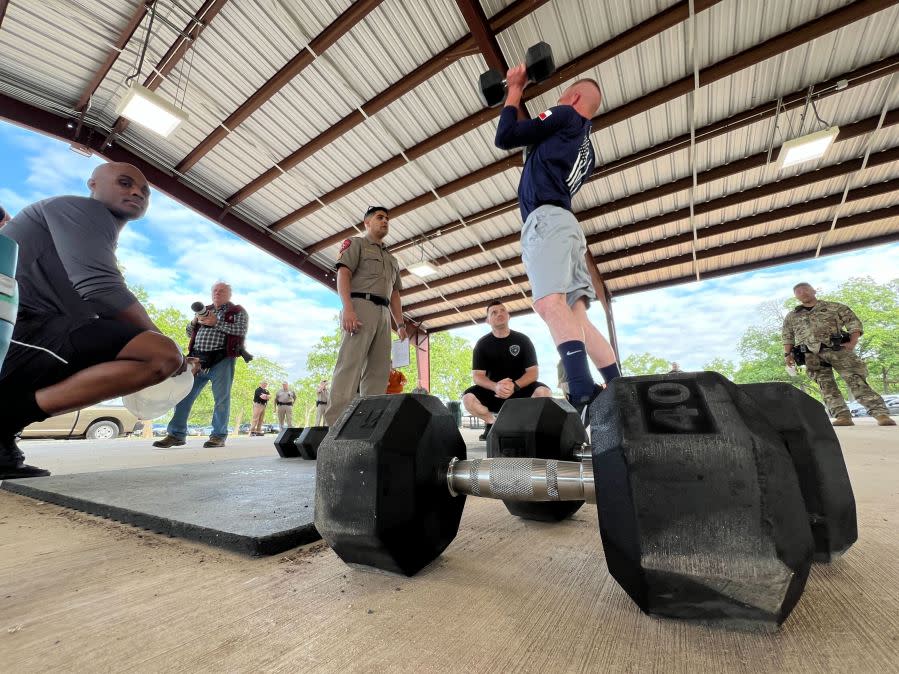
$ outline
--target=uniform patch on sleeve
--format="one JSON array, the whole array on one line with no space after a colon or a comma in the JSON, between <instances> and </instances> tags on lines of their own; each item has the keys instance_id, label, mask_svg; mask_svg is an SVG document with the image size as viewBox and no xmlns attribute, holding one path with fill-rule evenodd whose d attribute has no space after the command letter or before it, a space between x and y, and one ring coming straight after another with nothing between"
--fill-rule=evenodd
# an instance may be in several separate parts
<instances>
[{"instance_id":1,"label":"uniform patch on sleeve","mask_svg":"<svg viewBox=\"0 0 899 674\"><path fill-rule=\"evenodd\" d=\"M552 115L552 111L550 110L546 110L538 115L538 119L542 121L546 120L548 118Z\"/></svg>"},{"instance_id":2,"label":"uniform patch on sleeve","mask_svg":"<svg viewBox=\"0 0 899 674\"><path fill-rule=\"evenodd\" d=\"M351 246L351 240L348 238L343 241L340 247L338 255L338 258L341 257L344 252Z\"/></svg>"}]
</instances>

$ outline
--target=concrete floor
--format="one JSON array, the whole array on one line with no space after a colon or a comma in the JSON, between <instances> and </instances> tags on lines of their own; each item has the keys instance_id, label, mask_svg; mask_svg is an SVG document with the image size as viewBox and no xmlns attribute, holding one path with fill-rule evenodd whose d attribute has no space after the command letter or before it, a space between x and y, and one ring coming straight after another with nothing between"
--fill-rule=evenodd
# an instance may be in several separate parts
<instances>
[{"instance_id":1,"label":"concrete floor","mask_svg":"<svg viewBox=\"0 0 899 674\"><path fill-rule=\"evenodd\" d=\"M897 672L899 657L899 431L861 419L858 427L838 429L858 503L860 539L838 563L814 567L803 598L779 633L732 631L651 618L640 613L605 571L593 507L585 506L572 519L556 525L521 521L508 515L501 503L469 498L458 536L439 560L413 579L350 570L321 542L268 558L249 558L0 492L0 652L3 671L324 671L451 672L515 671L588 672ZM69 442L26 441L23 448L34 463L64 473L272 454L270 438L235 438L222 450L149 450L147 441ZM478 433L465 430L468 441Z\"/></svg>"}]
</instances>

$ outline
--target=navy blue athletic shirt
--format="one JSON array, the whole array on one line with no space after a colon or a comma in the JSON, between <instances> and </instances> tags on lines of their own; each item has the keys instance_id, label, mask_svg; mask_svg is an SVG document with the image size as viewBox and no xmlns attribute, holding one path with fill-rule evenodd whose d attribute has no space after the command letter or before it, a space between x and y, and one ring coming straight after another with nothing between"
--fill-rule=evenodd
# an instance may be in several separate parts
<instances>
[{"instance_id":1,"label":"navy blue athletic shirt","mask_svg":"<svg viewBox=\"0 0 899 674\"><path fill-rule=\"evenodd\" d=\"M554 203L571 210L571 200L595 166L595 155L590 139L591 122L577 113L573 107L566 105L552 107L534 119L517 120L517 108L507 105L501 113L495 141L496 146L502 149L531 146L521 178L518 191L520 207L523 220L542 203Z\"/></svg>"}]
</instances>

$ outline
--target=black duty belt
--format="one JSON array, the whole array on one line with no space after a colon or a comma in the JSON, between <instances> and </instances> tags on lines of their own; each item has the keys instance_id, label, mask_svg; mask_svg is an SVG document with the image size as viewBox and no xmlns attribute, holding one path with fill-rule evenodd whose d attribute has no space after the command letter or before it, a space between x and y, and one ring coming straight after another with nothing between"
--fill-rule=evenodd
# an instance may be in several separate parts
<instances>
[{"instance_id":1,"label":"black duty belt","mask_svg":"<svg viewBox=\"0 0 899 674\"><path fill-rule=\"evenodd\" d=\"M389 307L389 301L383 297L369 293L351 292L350 294L351 298L358 298L367 300L372 302L380 306Z\"/></svg>"},{"instance_id":2,"label":"black duty belt","mask_svg":"<svg viewBox=\"0 0 899 674\"><path fill-rule=\"evenodd\" d=\"M319 406L326 405L328 404L327 401L316 401L316 405Z\"/></svg>"},{"instance_id":3,"label":"black duty belt","mask_svg":"<svg viewBox=\"0 0 899 674\"><path fill-rule=\"evenodd\" d=\"M294 404L292 403L282 403L278 402L277 405L280 406L291 406Z\"/></svg>"}]
</instances>

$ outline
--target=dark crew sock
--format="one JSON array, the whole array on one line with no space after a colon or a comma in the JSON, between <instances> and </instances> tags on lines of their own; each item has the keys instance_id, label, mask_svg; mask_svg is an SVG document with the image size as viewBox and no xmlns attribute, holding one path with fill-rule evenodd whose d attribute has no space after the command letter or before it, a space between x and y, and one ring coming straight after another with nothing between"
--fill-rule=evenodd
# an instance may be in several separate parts
<instances>
[{"instance_id":1,"label":"dark crew sock","mask_svg":"<svg viewBox=\"0 0 899 674\"><path fill-rule=\"evenodd\" d=\"M606 384L610 383L613 379L620 377L621 373L617 362L616 362L609 365L599 368L599 370Z\"/></svg>"},{"instance_id":2,"label":"dark crew sock","mask_svg":"<svg viewBox=\"0 0 899 674\"><path fill-rule=\"evenodd\" d=\"M585 345L583 341L573 340L559 344L557 347L568 382L569 390L569 399L573 402L577 402L588 398L592 395L595 383L590 373Z\"/></svg>"},{"instance_id":3,"label":"dark crew sock","mask_svg":"<svg viewBox=\"0 0 899 674\"><path fill-rule=\"evenodd\" d=\"M29 424L46 419L50 416L38 406L34 391L28 391L20 394L9 403L7 403L0 421L0 435L16 434Z\"/></svg>"}]
</instances>

